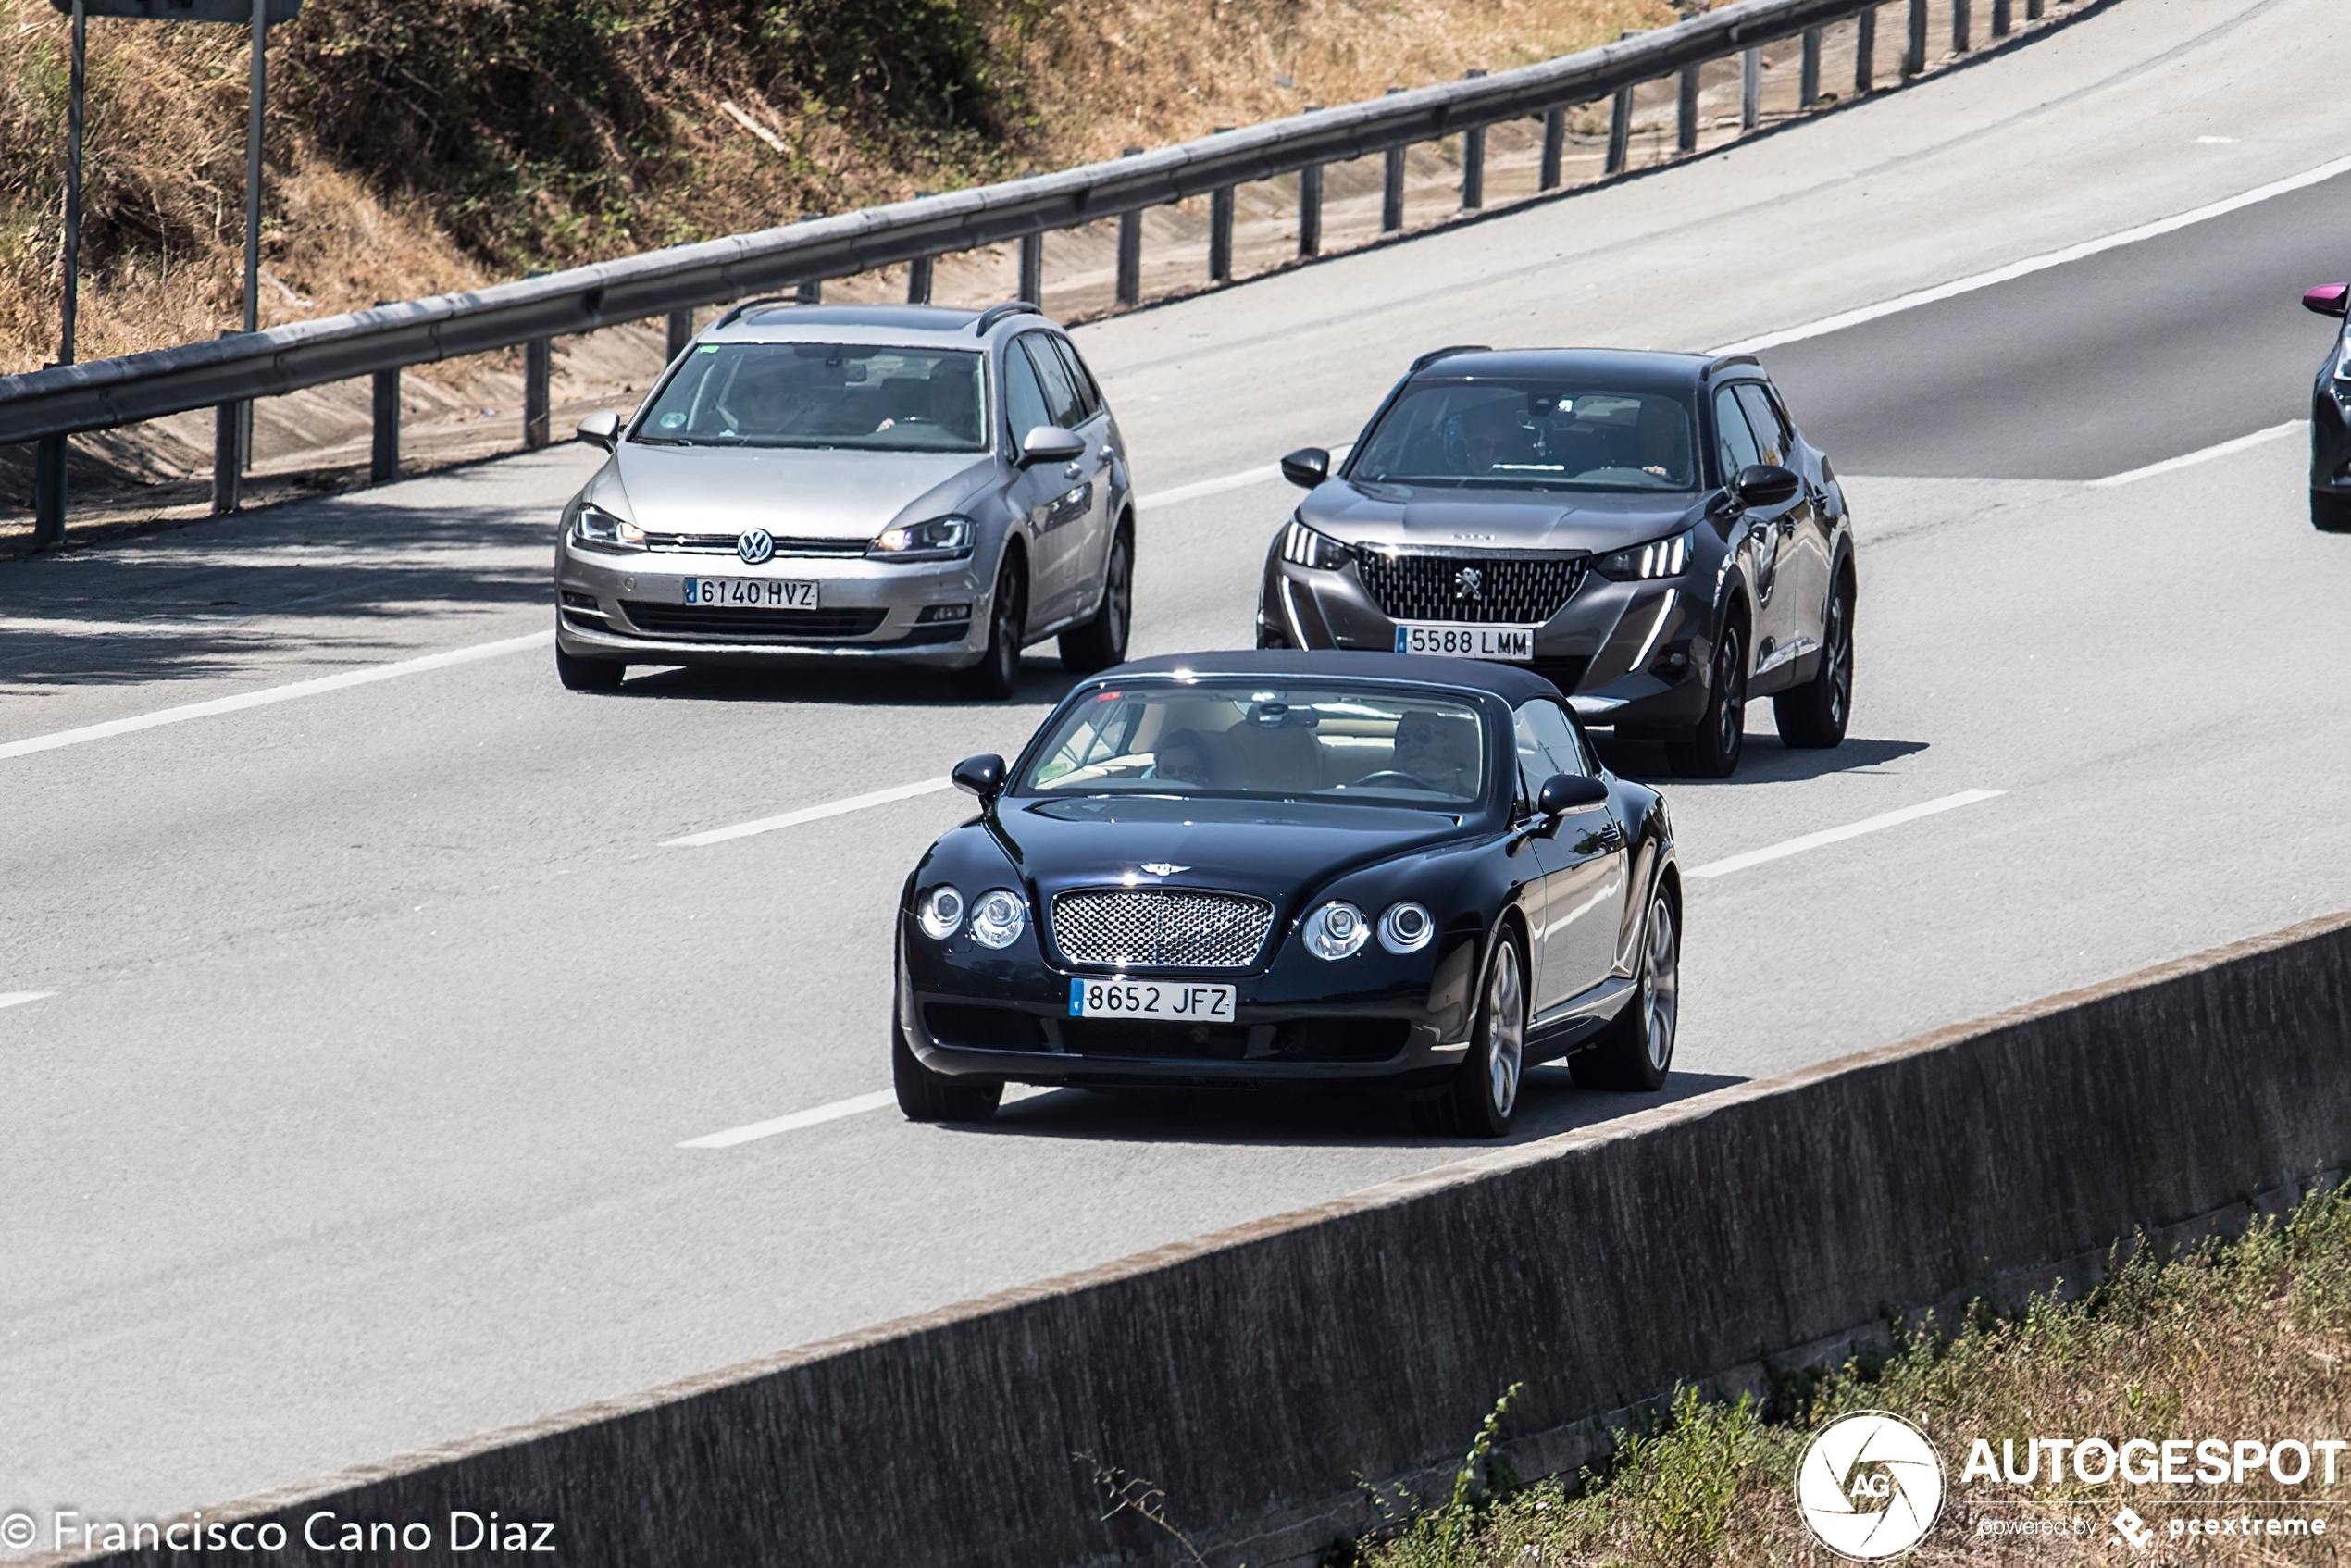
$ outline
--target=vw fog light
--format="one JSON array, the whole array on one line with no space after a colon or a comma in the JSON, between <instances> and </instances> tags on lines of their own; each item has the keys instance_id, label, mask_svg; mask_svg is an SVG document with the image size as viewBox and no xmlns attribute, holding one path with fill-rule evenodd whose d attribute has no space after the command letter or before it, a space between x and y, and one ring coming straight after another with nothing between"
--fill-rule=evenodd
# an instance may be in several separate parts
<instances>
[{"instance_id":1,"label":"vw fog light","mask_svg":"<svg viewBox=\"0 0 2351 1568\"><path fill-rule=\"evenodd\" d=\"M1303 933L1306 949L1315 956L1327 961L1341 960L1360 951L1371 936L1371 924L1361 909L1344 901L1334 901L1315 910L1305 922Z\"/></svg>"},{"instance_id":2,"label":"vw fog light","mask_svg":"<svg viewBox=\"0 0 2351 1568\"><path fill-rule=\"evenodd\" d=\"M942 941L950 938L961 926L964 912L964 898L953 885L941 884L919 899L916 911L918 923L926 934L934 940Z\"/></svg>"},{"instance_id":3,"label":"vw fog light","mask_svg":"<svg viewBox=\"0 0 2351 1568\"><path fill-rule=\"evenodd\" d=\"M1392 953L1404 956L1427 947L1435 929L1432 915L1425 907L1415 902L1403 902L1391 906L1380 919L1377 933L1381 945Z\"/></svg>"},{"instance_id":4,"label":"vw fog light","mask_svg":"<svg viewBox=\"0 0 2351 1568\"><path fill-rule=\"evenodd\" d=\"M972 938L983 946L992 949L1004 949L1019 938L1026 927L1026 912L1024 901L1012 890L998 888L982 894L974 905L970 926Z\"/></svg>"},{"instance_id":5,"label":"vw fog light","mask_svg":"<svg viewBox=\"0 0 2351 1568\"><path fill-rule=\"evenodd\" d=\"M593 504L582 504L574 518L573 536L575 543L595 549L609 551L639 551L646 548L644 532L634 524Z\"/></svg>"}]
</instances>

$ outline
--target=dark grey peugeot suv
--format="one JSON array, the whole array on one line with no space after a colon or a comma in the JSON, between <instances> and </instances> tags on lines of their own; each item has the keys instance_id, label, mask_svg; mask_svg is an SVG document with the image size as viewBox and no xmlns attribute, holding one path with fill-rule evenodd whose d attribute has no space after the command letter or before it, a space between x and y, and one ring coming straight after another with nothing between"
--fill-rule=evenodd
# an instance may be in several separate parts
<instances>
[{"instance_id":1,"label":"dark grey peugeot suv","mask_svg":"<svg viewBox=\"0 0 2351 1568\"><path fill-rule=\"evenodd\" d=\"M1771 695L1781 737L1794 747L1835 747L1847 732L1853 673L1854 552L1843 493L1825 455L1804 440L1756 360L1646 352L1448 348L1421 356L1387 397L1337 472L1320 448L1289 454L1281 471L1310 492L1268 551L1257 622L1259 646L1375 650L1499 660L1527 666L1553 680L1586 724L1612 726L1621 737L1664 740L1677 772L1722 778L1737 766L1748 698Z\"/></svg>"}]
</instances>

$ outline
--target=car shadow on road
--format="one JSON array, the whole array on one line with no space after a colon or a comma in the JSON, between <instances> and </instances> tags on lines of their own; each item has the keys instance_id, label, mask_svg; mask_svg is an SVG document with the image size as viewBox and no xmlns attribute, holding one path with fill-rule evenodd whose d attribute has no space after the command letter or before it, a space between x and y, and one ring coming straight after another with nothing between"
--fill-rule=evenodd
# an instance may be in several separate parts
<instances>
[{"instance_id":1,"label":"car shadow on road","mask_svg":"<svg viewBox=\"0 0 2351 1568\"><path fill-rule=\"evenodd\" d=\"M1772 735L1748 735L1737 771L1728 778L1698 778L1676 775L1670 765L1661 742L1619 740L1605 730L1593 736L1603 762L1620 776L1675 790L1798 781L1841 773L1865 772L1929 749L1930 741L1851 738L1832 750L1789 748Z\"/></svg>"},{"instance_id":2,"label":"car shadow on road","mask_svg":"<svg viewBox=\"0 0 2351 1568\"><path fill-rule=\"evenodd\" d=\"M1510 1137L1493 1141L1430 1135L1415 1130L1405 1104L1377 1093L1321 1086L1293 1090L1160 1089L1051 1090L1006 1104L989 1123L954 1125L955 1130L983 1136L1064 1139L1110 1141L1321 1147L1423 1147L1458 1150L1462 1153L1529 1141L1682 1101L1748 1081L1736 1076L1674 1072L1656 1094L1602 1093L1575 1089L1563 1064L1531 1068L1525 1076L1520 1111Z\"/></svg>"},{"instance_id":3,"label":"car shadow on road","mask_svg":"<svg viewBox=\"0 0 2351 1568\"><path fill-rule=\"evenodd\" d=\"M810 665L789 667L662 667L626 680L617 696L730 703L797 702L869 706L965 706L974 708L1046 706L1059 702L1080 678L1069 673L1053 658L1031 654L1024 659L1010 697L982 700L959 695L949 672L843 661L828 666Z\"/></svg>"}]
</instances>

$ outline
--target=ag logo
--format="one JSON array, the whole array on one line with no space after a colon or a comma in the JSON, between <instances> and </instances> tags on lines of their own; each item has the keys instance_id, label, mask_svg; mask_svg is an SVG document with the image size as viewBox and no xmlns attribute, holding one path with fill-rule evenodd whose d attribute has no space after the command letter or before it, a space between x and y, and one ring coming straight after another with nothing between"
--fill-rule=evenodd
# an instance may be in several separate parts
<instances>
[{"instance_id":1,"label":"ag logo","mask_svg":"<svg viewBox=\"0 0 2351 1568\"><path fill-rule=\"evenodd\" d=\"M1809 1527L1823 1545L1842 1556L1862 1560L1886 1559L1909 1549L1926 1535L1939 1513L1945 1481L1941 1459L1923 1434L1900 1417L1875 1411L1841 1416L1820 1430L1804 1451L1797 1480L1797 1500Z\"/></svg>"},{"instance_id":2,"label":"ag logo","mask_svg":"<svg viewBox=\"0 0 2351 1568\"><path fill-rule=\"evenodd\" d=\"M742 561L751 565L760 565L773 557L775 551L775 542L771 535L764 529L753 529L740 533L736 543L737 554Z\"/></svg>"}]
</instances>

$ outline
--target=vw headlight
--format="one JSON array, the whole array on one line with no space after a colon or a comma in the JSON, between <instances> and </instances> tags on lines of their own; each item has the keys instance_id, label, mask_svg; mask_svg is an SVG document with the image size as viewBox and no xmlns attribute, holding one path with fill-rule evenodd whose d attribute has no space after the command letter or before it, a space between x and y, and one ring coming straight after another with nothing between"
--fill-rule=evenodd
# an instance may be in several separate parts
<instances>
[{"instance_id":1,"label":"vw headlight","mask_svg":"<svg viewBox=\"0 0 2351 1568\"><path fill-rule=\"evenodd\" d=\"M1287 526L1281 543L1281 557L1287 562L1317 569L1337 570L1347 563L1352 554L1347 547L1294 517Z\"/></svg>"},{"instance_id":2,"label":"vw headlight","mask_svg":"<svg viewBox=\"0 0 2351 1568\"><path fill-rule=\"evenodd\" d=\"M1644 580L1677 577L1686 569L1693 553L1695 529L1672 537L1632 547L1599 557L1594 566L1604 576L1616 580Z\"/></svg>"},{"instance_id":3,"label":"vw headlight","mask_svg":"<svg viewBox=\"0 0 2351 1568\"><path fill-rule=\"evenodd\" d=\"M879 533L868 547L868 555L897 561L924 561L955 559L970 554L976 529L972 518L958 515L950 515L916 523L893 527Z\"/></svg>"},{"instance_id":4,"label":"vw headlight","mask_svg":"<svg viewBox=\"0 0 2351 1568\"><path fill-rule=\"evenodd\" d=\"M1304 944L1312 955L1330 962L1344 959L1362 950L1371 934L1371 925L1361 909L1345 901L1334 901L1316 909L1306 920L1303 930Z\"/></svg>"},{"instance_id":5,"label":"vw headlight","mask_svg":"<svg viewBox=\"0 0 2351 1568\"><path fill-rule=\"evenodd\" d=\"M592 504L582 504L576 515L573 526L573 539L576 543L595 549L616 552L644 550L645 535L638 526Z\"/></svg>"},{"instance_id":6,"label":"vw headlight","mask_svg":"<svg viewBox=\"0 0 2351 1568\"><path fill-rule=\"evenodd\" d=\"M1381 918L1376 930L1381 945L1392 953L1405 956L1427 946L1435 932L1433 917L1425 907L1416 902L1403 902L1391 906Z\"/></svg>"},{"instance_id":7,"label":"vw headlight","mask_svg":"<svg viewBox=\"0 0 2351 1568\"><path fill-rule=\"evenodd\" d=\"M964 902L959 890L950 884L941 884L922 896L916 906L917 922L926 934L936 940L946 940L960 927L964 915Z\"/></svg>"},{"instance_id":8,"label":"vw headlight","mask_svg":"<svg viewBox=\"0 0 2351 1568\"><path fill-rule=\"evenodd\" d=\"M1010 890L996 889L981 895L973 909L970 924L971 935L976 941L990 949L1003 949L1016 940L1025 929L1026 918L1026 904L1019 895Z\"/></svg>"}]
</instances>

